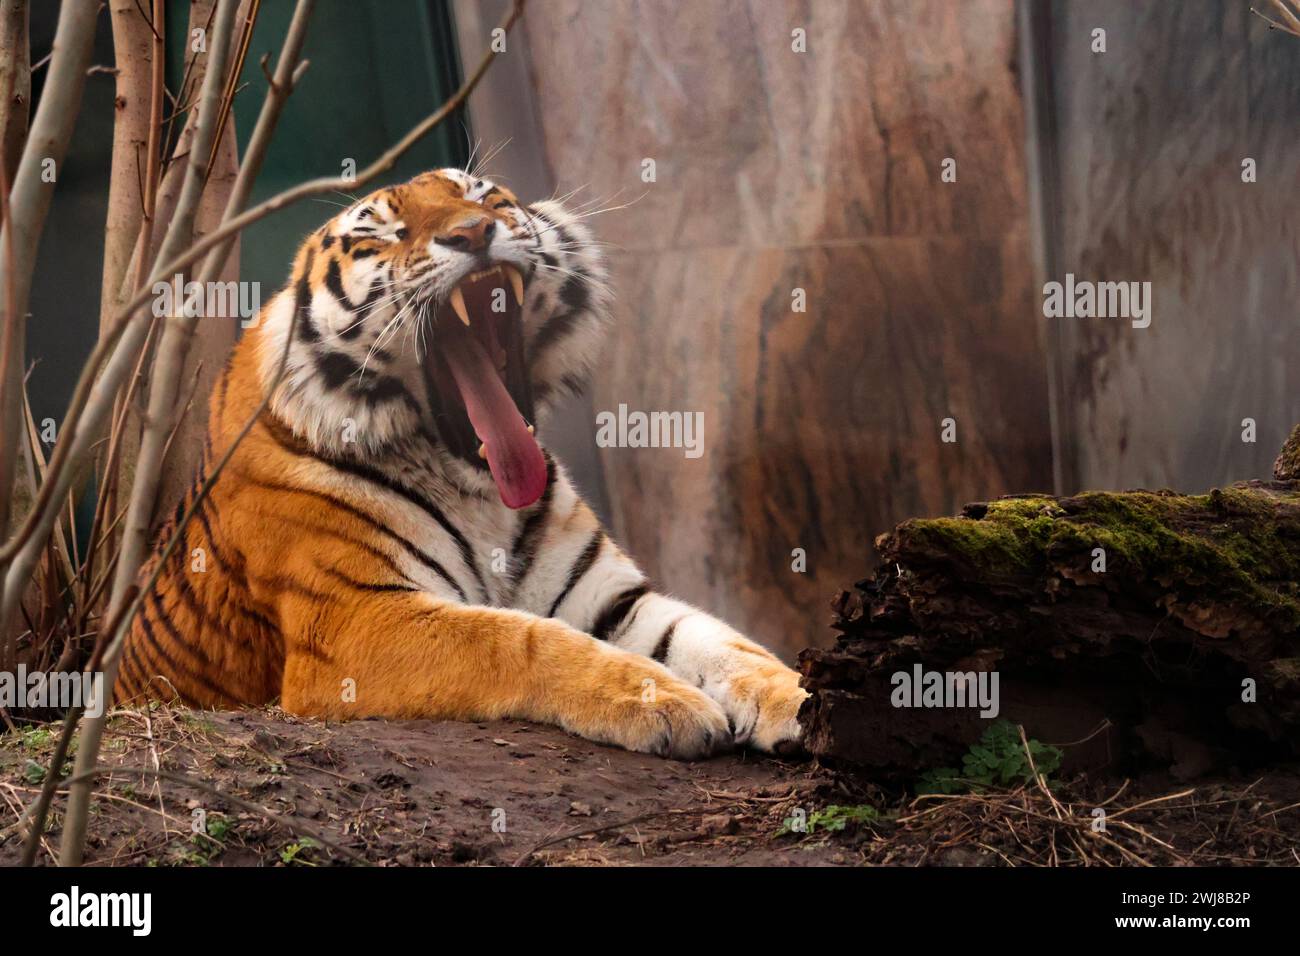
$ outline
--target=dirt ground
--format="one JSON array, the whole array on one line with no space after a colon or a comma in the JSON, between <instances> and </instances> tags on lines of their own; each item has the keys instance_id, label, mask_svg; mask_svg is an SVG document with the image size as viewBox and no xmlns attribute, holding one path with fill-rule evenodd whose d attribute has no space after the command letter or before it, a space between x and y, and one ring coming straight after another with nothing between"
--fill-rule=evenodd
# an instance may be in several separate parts
<instances>
[{"instance_id":1,"label":"dirt ground","mask_svg":"<svg viewBox=\"0 0 1300 956\"><path fill-rule=\"evenodd\" d=\"M105 764L162 769L204 782L210 789L122 770L100 778L101 799L91 824L88 862L103 865L315 863L350 860L327 843L338 845L375 864L613 864L669 862L681 864L830 864L850 862L841 849L830 845L800 846L774 837L782 822L778 807L822 787L811 767L741 754L687 765L592 744L553 728L510 721L483 723L357 721L330 725L293 718L275 710L218 714L158 709L150 717L130 712L112 719L103 750ZM7 824L36 794L38 772L32 761L47 763L53 743L51 732L28 730L0 749L0 791L9 803ZM14 832L0 846L0 864L16 863L22 842ZM207 837L193 834L194 810L205 810ZM46 843L57 850L57 818ZM231 802L236 796L273 816Z\"/></svg>"},{"instance_id":2,"label":"dirt ground","mask_svg":"<svg viewBox=\"0 0 1300 956\"><path fill-rule=\"evenodd\" d=\"M326 865L364 862L379 865L981 865L1300 864L1300 777L1293 768L1253 779L1171 786L1156 777L1142 783L1082 780L974 794L916 798L814 765L740 754L692 764L659 760L585 742L556 729L510 721L477 724L369 721L325 725L270 710L215 714L164 708L113 716L101 759L114 769L98 780L86 862L95 865ZM17 815L36 797L58 725L0 734L0 866L18 862L22 844ZM58 797L40 860L53 862L65 800ZM1097 806L1107 814L1105 828L1097 829Z\"/></svg>"}]
</instances>

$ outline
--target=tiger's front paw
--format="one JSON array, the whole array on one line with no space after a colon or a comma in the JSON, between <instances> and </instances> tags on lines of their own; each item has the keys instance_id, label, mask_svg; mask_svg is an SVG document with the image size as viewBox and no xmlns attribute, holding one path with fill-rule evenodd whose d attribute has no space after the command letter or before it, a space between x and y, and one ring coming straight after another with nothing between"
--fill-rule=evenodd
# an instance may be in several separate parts
<instances>
[{"instance_id":1,"label":"tiger's front paw","mask_svg":"<svg viewBox=\"0 0 1300 956\"><path fill-rule=\"evenodd\" d=\"M589 727L574 728L589 738L615 744L630 750L683 760L702 759L733 749L733 739L727 715L718 702L697 688L675 677L659 665L628 654L624 660L621 656L616 663L599 674L587 705L591 716Z\"/></svg>"},{"instance_id":2,"label":"tiger's front paw","mask_svg":"<svg viewBox=\"0 0 1300 956\"><path fill-rule=\"evenodd\" d=\"M653 713L653 723L645 729L648 746L638 746L631 748L681 760L693 760L733 750L734 740L726 713L718 703L702 692L681 682L676 682L656 703L648 705Z\"/></svg>"},{"instance_id":3,"label":"tiger's front paw","mask_svg":"<svg viewBox=\"0 0 1300 956\"><path fill-rule=\"evenodd\" d=\"M732 646L733 658L726 677L705 689L721 703L731 722L736 744L771 753L792 754L801 751L802 730L796 718L800 707L809 694L799 686L800 675L760 647L745 641Z\"/></svg>"}]
</instances>

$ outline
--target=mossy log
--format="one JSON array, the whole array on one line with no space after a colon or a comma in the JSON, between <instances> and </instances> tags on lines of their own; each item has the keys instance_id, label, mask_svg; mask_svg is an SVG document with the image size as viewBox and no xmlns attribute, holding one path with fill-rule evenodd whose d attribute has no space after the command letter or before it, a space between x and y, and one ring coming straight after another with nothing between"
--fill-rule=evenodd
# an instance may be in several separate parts
<instances>
[{"instance_id":1,"label":"mossy log","mask_svg":"<svg viewBox=\"0 0 1300 956\"><path fill-rule=\"evenodd\" d=\"M980 735L988 721L970 706L905 706L900 674L981 672L998 675L999 716L1021 721L1032 735L1056 744L1092 737L1067 755L1078 766L1127 770L1157 762L1186 778L1214 768L1256 765L1300 752L1300 480L1248 481L1194 496L1165 491L1093 492L1070 497L1012 496L967 506L959 517L908 521L876 540L884 561L874 575L841 594L833 604L839 639L833 649L804 651L799 661L811 696L801 714L810 751L820 756L900 772L949 763Z\"/></svg>"}]
</instances>

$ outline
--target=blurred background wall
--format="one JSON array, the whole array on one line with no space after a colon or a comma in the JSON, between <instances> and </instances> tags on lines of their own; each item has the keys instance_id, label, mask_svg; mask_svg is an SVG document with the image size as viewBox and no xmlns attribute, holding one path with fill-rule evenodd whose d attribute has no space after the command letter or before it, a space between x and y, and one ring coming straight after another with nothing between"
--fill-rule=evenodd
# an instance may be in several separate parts
<instances>
[{"instance_id":1,"label":"blurred background wall","mask_svg":"<svg viewBox=\"0 0 1300 956\"><path fill-rule=\"evenodd\" d=\"M562 192L583 185L576 199L628 206L590 221L610 250L618 303L615 340L590 397L594 408L703 411L704 455L691 461L678 449L601 449L603 476L616 534L665 587L726 617L788 654L829 636L818 627L837 588L869 572L873 536L907 516L950 513L966 501L1011 491L1051 489L1051 460L1045 363L1036 315L1014 9L1002 0L879 3L579 2L547 0L529 8L526 30L542 154ZM477 135L503 93L492 86L470 108ZM939 184L943 159L956 158L956 183ZM806 30L807 53L791 50L795 28ZM943 420L955 419L956 443L942 442ZM656 162L656 182L642 183L642 161ZM497 166L532 161L507 148ZM794 311L796 289L806 294L806 312ZM806 556L806 571L796 571L796 548Z\"/></svg>"},{"instance_id":2,"label":"blurred background wall","mask_svg":"<svg viewBox=\"0 0 1300 956\"><path fill-rule=\"evenodd\" d=\"M788 655L831 636L819 627L829 597L873 566L872 537L909 516L953 514L964 502L1014 492L1145 486L1193 489L1265 474L1300 410L1300 333L1296 305L1300 41L1269 30L1243 0L1132 3L1127 0L821 0L810 2L543 0L530 4L518 54L470 100L471 122L486 145L515 136L491 167L509 179L536 174L538 186L615 209L590 221L611 248L618 331L592 391L547 438L576 453L578 481L606 505L617 535L665 587L724 615ZM690 461L676 449L593 449L593 413L618 408L704 412L705 455ZM1151 281L1154 321L1142 330L1121 319L1043 319L1042 284L1071 272L1090 281ZM505 3L456 2L462 48L478 47ZM1243 158L1257 160L1258 182L1241 182ZM1256 421L1256 443L1242 442L1242 418ZM943 419L954 420L956 442L942 442ZM806 572L791 570L794 549L806 552ZM656 181L642 182L643 160L655 160ZM794 289L806 292L807 312L792 310ZM793 30L804 30L806 53L792 50ZM955 159L955 182L943 181L944 159ZM1094 52L1096 28L1105 30L1105 52Z\"/></svg>"},{"instance_id":3,"label":"blurred background wall","mask_svg":"<svg viewBox=\"0 0 1300 956\"><path fill-rule=\"evenodd\" d=\"M1171 487L1193 491L1235 479L1266 476L1281 444L1300 416L1300 153L1300 40L1271 30L1245 0L1187 0L1164 2L1054 0L1024 4L1030 98L1036 98L1029 147L1042 159L1043 226L1052 277L1071 272L1097 280L1152 281L1155 310L1151 327L1136 331L1123 322L1067 321L1060 324L1052 358L1059 370L1060 468L1067 488ZM1241 440L1246 417L1257 424L1256 442ZM1097 28L1105 29L1106 53L1091 52ZM1243 183L1244 161L1253 160L1256 181Z\"/></svg>"}]
</instances>

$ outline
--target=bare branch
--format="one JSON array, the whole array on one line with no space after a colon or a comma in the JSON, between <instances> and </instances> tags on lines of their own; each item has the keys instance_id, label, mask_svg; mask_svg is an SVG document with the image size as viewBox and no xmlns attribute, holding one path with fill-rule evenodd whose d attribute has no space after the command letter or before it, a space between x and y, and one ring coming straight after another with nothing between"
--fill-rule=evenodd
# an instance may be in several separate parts
<instances>
[{"instance_id":1,"label":"bare branch","mask_svg":"<svg viewBox=\"0 0 1300 956\"><path fill-rule=\"evenodd\" d=\"M1300 4L1295 0L1268 0L1271 9L1281 17L1281 22L1276 21L1252 7L1251 12L1270 24L1270 29L1277 29L1295 36L1300 37Z\"/></svg>"},{"instance_id":2,"label":"bare branch","mask_svg":"<svg viewBox=\"0 0 1300 956\"><path fill-rule=\"evenodd\" d=\"M7 504L11 499L21 432L21 397L25 318L40 237L52 199L54 183L48 180L51 169L57 181L76 119L93 49L98 3L66 3L61 7L49 73L10 193L7 216L0 238L0 302L5 303L5 318L0 355L0 487L0 499ZM11 600L7 583L0 621L0 632L6 639L17 598ZM19 596L26 585L26 574L18 588Z\"/></svg>"},{"instance_id":3,"label":"bare branch","mask_svg":"<svg viewBox=\"0 0 1300 956\"><path fill-rule=\"evenodd\" d=\"M207 173L205 161L215 135L221 103L221 94L238 0L218 0L217 13L208 51L209 61L204 79L197 123L179 201L158 255L159 261L171 258L192 241L195 216ZM61 842L60 865L80 865L82 856L91 782L87 780L71 785L65 828ZM79 773L94 767L103 724L99 718L85 721L76 764ZM120 559L109 603L111 618L118 615L138 564L125 573L126 563ZM149 322L140 320L125 335L115 356L138 349ZM122 544L124 551L136 545L128 525ZM111 687L111 677L105 682Z\"/></svg>"},{"instance_id":4,"label":"bare branch","mask_svg":"<svg viewBox=\"0 0 1300 956\"><path fill-rule=\"evenodd\" d=\"M151 25L140 13L137 0L113 0L109 5L116 65L115 116L101 289L101 327L111 320L120 305L122 288L142 221L149 216L152 205L150 191L156 184L157 137L153 133L151 119L152 86L161 80L162 59L158 55L161 45L155 46L155 33ZM141 176L142 159L147 167Z\"/></svg>"},{"instance_id":5,"label":"bare branch","mask_svg":"<svg viewBox=\"0 0 1300 956\"><path fill-rule=\"evenodd\" d=\"M150 389L149 408L135 471L135 476L114 585L112 603L117 602L128 583L133 581L147 551L155 504L160 483L163 447L168 433L184 364L185 352L198 318L178 316L166 321L158 351ZM205 111L213 111L214 137L223 125L231 102L226 97L234 87L230 77L225 77L225 86L208 97L210 84L205 82L204 101L200 109L200 122L206 121ZM265 148L263 142L245 163L236 182L236 189L243 193L230 196L237 206L227 205L227 215L238 212L260 167ZM286 43L293 42L295 62L305 36L306 18L299 18L296 12ZM197 138L191 145L193 158L215 154L215 138L211 150ZM221 59L229 58L229 45L219 17L214 43L227 44ZM210 274L201 275L200 281L214 280L222 264L219 260ZM213 60L207 69L225 72L225 64ZM267 105L278 99L278 94L273 89L267 93ZM246 52L248 39L246 34L241 39L241 55ZM205 183L210 170L205 168L202 179ZM278 118L279 108L274 106L274 115Z\"/></svg>"},{"instance_id":6,"label":"bare branch","mask_svg":"<svg viewBox=\"0 0 1300 956\"><path fill-rule=\"evenodd\" d=\"M206 406L200 405L188 414L177 401L180 382L190 375L197 353L211 359L204 391L206 395L239 331L234 316L222 317L229 321L204 321L184 317L168 321L157 354L150 384L148 422L175 420L173 432L183 429L199 432L194 442L174 443L174 451L165 450L156 462L157 440L146 435L140 449L138 472L158 476L158 486L152 497L149 526L153 528L159 511L178 498L192 478L201 443L198 439L206 425ZM224 190L213 189L227 169L221 164L226 150L234 151L233 130L227 125L226 143L218 156L218 167L212 171L202 210L199 226L205 232L243 211L261 169L277 122L293 86L289 81L301 65L300 59L316 0L302 0L297 5L280 50L277 68L281 83L273 78L241 164L230 163ZM237 237L210 252L200 267L195 267L195 277L200 284L239 280ZM142 501L137 517L144 517ZM229 109L229 100L224 100L223 111ZM208 206L221 203L215 211Z\"/></svg>"},{"instance_id":7,"label":"bare branch","mask_svg":"<svg viewBox=\"0 0 1300 956\"><path fill-rule=\"evenodd\" d=\"M244 209L262 165L274 131L299 73L301 52L306 40L307 26L317 0L299 0L285 38L273 78L269 77L269 88L242 162L237 180L227 203L225 221L229 222ZM210 280L220 273L234 236L209 251L200 273L201 281Z\"/></svg>"},{"instance_id":8,"label":"bare branch","mask_svg":"<svg viewBox=\"0 0 1300 956\"><path fill-rule=\"evenodd\" d=\"M211 154L208 161L209 176L217 163L217 156L226 126L232 111L234 98L240 88L239 81L248 52L260 7L261 0L245 0L247 7L240 33L239 46L233 65L228 74L227 84L223 94L221 112Z\"/></svg>"},{"instance_id":9,"label":"bare branch","mask_svg":"<svg viewBox=\"0 0 1300 956\"><path fill-rule=\"evenodd\" d=\"M89 436L106 413L104 396L115 394L130 362L130 339L115 347L129 327L134 311L148 302L148 287L140 289L119 315L111 334L102 338L83 371L65 420L63 441L59 443L49 466L50 478L41 489L42 498L55 496L68 481L67 474L88 451ZM353 179L317 179L286 191L241 214L229 218L223 226L155 270L155 276L167 276L188 267L206 253L213 253L218 269L225 244L247 226L300 199L363 185L389 170L403 154L460 107L480 81L496 54L488 51L457 93ZM119 655L131 621L169 554L174 551L185 525L204 500L209 488L270 400L271 389L203 485L161 555L153 576L139 591L123 593L123 614L111 614L91 667L102 658L105 671L104 694L111 697ZM6 602L20 564L31 570L37 548L30 541L50 533L48 510L38 503L30 520L3 551L17 554L5 583ZM69 860L81 858L86 806L77 807L82 820L76 848L69 845L65 828L63 852ZM84 735L78 754L87 754L86 769L97 759L99 733L92 742ZM508 32L523 13L524 0L515 0L500 26ZM281 87L286 96L303 67L299 63L289 84ZM111 357L97 383L94 376L111 351ZM288 353L286 348L276 380L283 374ZM237 185L233 201L240 191Z\"/></svg>"}]
</instances>

